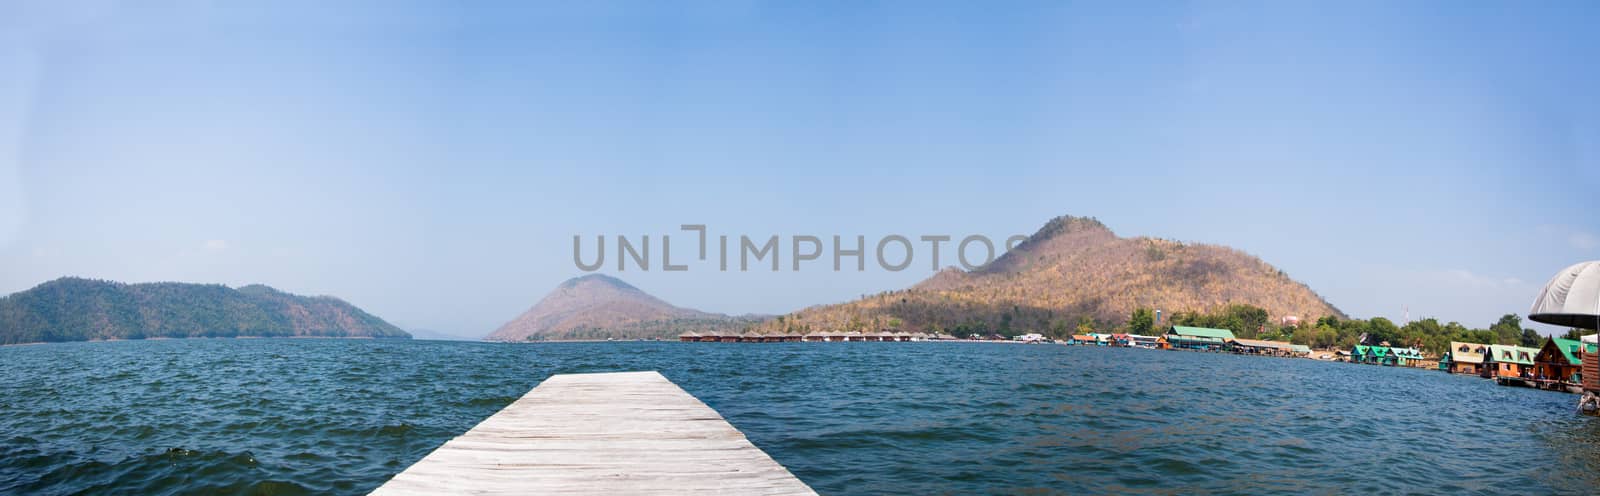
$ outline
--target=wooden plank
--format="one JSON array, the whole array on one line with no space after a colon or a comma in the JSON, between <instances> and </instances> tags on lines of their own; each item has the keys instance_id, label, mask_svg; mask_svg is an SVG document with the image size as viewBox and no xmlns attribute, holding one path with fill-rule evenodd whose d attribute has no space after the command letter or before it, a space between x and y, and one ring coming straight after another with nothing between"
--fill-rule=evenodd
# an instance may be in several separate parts
<instances>
[{"instance_id":1,"label":"wooden plank","mask_svg":"<svg viewBox=\"0 0 1600 496\"><path fill-rule=\"evenodd\" d=\"M711 494L816 495L814 491L750 442L715 411L654 371L644 372L555 375L546 380L524 396L459 437L452 439L371 493L383 496L438 494Z\"/></svg>"},{"instance_id":2,"label":"wooden plank","mask_svg":"<svg viewBox=\"0 0 1600 496\"><path fill-rule=\"evenodd\" d=\"M1591 354L1586 354L1581 360L1582 385L1584 390L1593 391L1600 391L1600 353L1595 353Z\"/></svg>"}]
</instances>

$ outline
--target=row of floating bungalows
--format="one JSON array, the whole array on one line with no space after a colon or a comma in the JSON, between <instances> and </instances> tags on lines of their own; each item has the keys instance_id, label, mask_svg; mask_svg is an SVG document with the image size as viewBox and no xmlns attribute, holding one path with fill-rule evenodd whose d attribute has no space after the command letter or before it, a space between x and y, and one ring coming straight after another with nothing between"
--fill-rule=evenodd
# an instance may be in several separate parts
<instances>
[{"instance_id":1,"label":"row of floating bungalows","mask_svg":"<svg viewBox=\"0 0 1600 496\"><path fill-rule=\"evenodd\" d=\"M1421 368L1431 368L1437 365L1436 361L1426 357L1418 348L1369 345L1357 345L1349 351L1349 362L1358 363L1391 366L1401 366Z\"/></svg>"},{"instance_id":2,"label":"row of floating bungalows","mask_svg":"<svg viewBox=\"0 0 1600 496\"><path fill-rule=\"evenodd\" d=\"M1186 349L1202 351L1224 351L1238 354L1261 355L1287 357L1309 357L1313 351L1307 346L1278 341L1237 338L1229 329L1223 329L1183 326L1173 326L1165 337L1167 343L1174 349Z\"/></svg>"},{"instance_id":3,"label":"row of floating bungalows","mask_svg":"<svg viewBox=\"0 0 1600 496\"><path fill-rule=\"evenodd\" d=\"M1128 347L1152 349L1171 349L1165 336L1152 336L1135 334L1115 333L1108 334L1104 333L1089 333L1087 334L1075 334L1059 341L1064 344L1071 345L1106 346Z\"/></svg>"},{"instance_id":4,"label":"row of floating bungalows","mask_svg":"<svg viewBox=\"0 0 1600 496\"><path fill-rule=\"evenodd\" d=\"M1600 346L1593 342L1560 338L1548 338L1540 348L1458 342L1451 342L1450 348L1440 361L1439 369L1452 373L1474 375L1493 379L1500 384L1579 393L1583 390L1600 390L1600 373L1596 373L1596 360L1600 358Z\"/></svg>"},{"instance_id":5,"label":"row of floating bungalows","mask_svg":"<svg viewBox=\"0 0 1600 496\"><path fill-rule=\"evenodd\" d=\"M933 334L921 332L861 332L857 331L843 332L821 332L805 334L757 333L751 332L741 333L701 333L692 331L679 334L680 342L898 342L958 340L955 336L947 334Z\"/></svg>"},{"instance_id":6,"label":"row of floating bungalows","mask_svg":"<svg viewBox=\"0 0 1600 496\"><path fill-rule=\"evenodd\" d=\"M1190 350L1228 352L1242 354L1287 357L1308 357L1313 352L1308 346L1276 341L1238 338L1228 329L1181 326L1173 326L1166 334L1159 336L1147 336L1135 334L1088 334L1071 336L1067 344L1133 347L1157 349L1186 349Z\"/></svg>"},{"instance_id":7,"label":"row of floating bungalows","mask_svg":"<svg viewBox=\"0 0 1600 496\"><path fill-rule=\"evenodd\" d=\"M1182 326L1174 326L1165 335L1153 336L1133 334L1106 334L1096 333L1073 335L1061 341L1065 344L1133 347L1157 349L1185 349L1287 357L1307 357L1313 352L1309 347L1285 342L1236 338L1231 330ZM681 342L882 342L939 341L952 341L960 339L950 334L894 331L868 332L853 331L845 332L818 332L806 334L758 333L732 333L696 332L691 331L678 335ZM1044 341L1038 334L1028 334L1013 339L1028 342ZM986 337L974 335L971 340L1005 340L998 335Z\"/></svg>"}]
</instances>

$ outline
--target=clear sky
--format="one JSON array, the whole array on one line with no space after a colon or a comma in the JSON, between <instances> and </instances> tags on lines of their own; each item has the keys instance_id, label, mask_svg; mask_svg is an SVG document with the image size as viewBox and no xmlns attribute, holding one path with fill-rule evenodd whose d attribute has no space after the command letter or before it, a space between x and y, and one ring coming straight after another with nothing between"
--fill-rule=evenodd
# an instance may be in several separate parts
<instances>
[{"instance_id":1,"label":"clear sky","mask_svg":"<svg viewBox=\"0 0 1600 496\"><path fill-rule=\"evenodd\" d=\"M0 292L11 293L66 274L125 281L264 283L292 292L337 295L401 326L484 335L578 272L571 259L572 235L675 235L684 223L706 223L714 235L1029 234L1056 214L1096 216L1119 233L1226 244L1263 257L1356 317L1434 317L1484 327L1502 313L1525 313L1540 285L1562 267L1600 254L1600 2L890 2L631 2L541 6L533 2L23 2L0 3ZM819 269L781 272L610 272L672 302L711 311L777 313L909 285L931 274L927 269L835 273Z\"/></svg>"}]
</instances>

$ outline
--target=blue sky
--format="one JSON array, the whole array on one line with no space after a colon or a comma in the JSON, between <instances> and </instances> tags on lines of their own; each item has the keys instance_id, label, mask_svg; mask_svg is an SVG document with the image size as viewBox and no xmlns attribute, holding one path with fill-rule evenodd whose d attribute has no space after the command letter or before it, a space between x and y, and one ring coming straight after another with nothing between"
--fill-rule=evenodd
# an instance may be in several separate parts
<instances>
[{"instance_id":1,"label":"blue sky","mask_svg":"<svg viewBox=\"0 0 1600 496\"><path fill-rule=\"evenodd\" d=\"M25 2L0 5L0 292L13 292L65 274L129 281L261 282L294 292L338 295L400 325L470 335L486 334L577 271L571 260L572 235L680 235L679 224L704 222L717 235L1028 234L1056 214L1097 216L1119 233L1232 245L1274 263L1354 316L1436 317L1482 327L1502 313L1524 313L1541 283L1567 264L1600 257L1600 64L1600 6L1590 2L1217 2L940 4L932 2L743 3L585 2L579 7L516 2ZM930 272L718 272L698 266L687 273L623 272L621 277L674 303L713 311L778 313L913 284Z\"/></svg>"}]
</instances>

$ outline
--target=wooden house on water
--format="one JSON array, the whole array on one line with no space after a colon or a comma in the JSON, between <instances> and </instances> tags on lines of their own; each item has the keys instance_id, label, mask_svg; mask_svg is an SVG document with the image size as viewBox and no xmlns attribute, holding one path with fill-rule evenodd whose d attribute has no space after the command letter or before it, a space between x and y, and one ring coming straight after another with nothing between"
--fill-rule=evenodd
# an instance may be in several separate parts
<instances>
[{"instance_id":1,"label":"wooden house on water","mask_svg":"<svg viewBox=\"0 0 1600 496\"><path fill-rule=\"evenodd\" d=\"M1529 320L1553 325L1585 329L1600 329L1600 261L1589 261L1575 264L1562 269L1546 284L1536 298L1528 314ZM1600 353L1587 353L1587 347L1581 361L1581 389L1586 392L1600 391ZM1600 408L1589 394L1580 399L1580 411L1594 412ZM1588 344L1593 335L1584 337L1579 341Z\"/></svg>"},{"instance_id":2,"label":"wooden house on water","mask_svg":"<svg viewBox=\"0 0 1600 496\"><path fill-rule=\"evenodd\" d=\"M1488 350L1487 345L1463 342L1451 342L1447 351L1440 360L1439 368L1450 373L1476 375L1480 373L1484 363L1484 355Z\"/></svg>"},{"instance_id":3,"label":"wooden house on water","mask_svg":"<svg viewBox=\"0 0 1600 496\"><path fill-rule=\"evenodd\" d=\"M705 333L690 331L679 335L679 340L682 342L718 342L722 340L723 336L716 333L707 332Z\"/></svg>"},{"instance_id":4,"label":"wooden house on water","mask_svg":"<svg viewBox=\"0 0 1600 496\"><path fill-rule=\"evenodd\" d=\"M1229 342L1236 339L1231 330L1183 326L1173 326L1167 334L1167 341L1173 348L1216 351L1227 350Z\"/></svg>"},{"instance_id":5,"label":"wooden house on water","mask_svg":"<svg viewBox=\"0 0 1600 496\"><path fill-rule=\"evenodd\" d=\"M1537 386L1543 389L1562 390L1577 393L1581 392L1583 380L1583 357L1596 354L1599 350L1596 344L1561 338L1548 338L1534 359L1533 378Z\"/></svg>"},{"instance_id":6,"label":"wooden house on water","mask_svg":"<svg viewBox=\"0 0 1600 496\"><path fill-rule=\"evenodd\" d=\"M1135 334L1126 334L1130 346L1134 347L1152 349L1166 349L1165 336L1151 336Z\"/></svg>"},{"instance_id":7,"label":"wooden house on water","mask_svg":"<svg viewBox=\"0 0 1600 496\"><path fill-rule=\"evenodd\" d=\"M1234 353L1288 357L1295 356L1294 345L1286 342L1238 338L1231 341L1231 348Z\"/></svg>"},{"instance_id":8,"label":"wooden house on water","mask_svg":"<svg viewBox=\"0 0 1600 496\"><path fill-rule=\"evenodd\" d=\"M1398 364L1395 355L1388 346L1356 345L1351 351L1351 362L1358 363L1391 366Z\"/></svg>"},{"instance_id":9,"label":"wooden house on water","mask_svg":"<svg viewBox=\"0 0 1600 496\"><path fill-rule=\"evenodd\" d=\"M1390 352L1394 360L1394 365L1403 366L1416 366L1419 362L1423 362L1427 360L1419 349L1406 347L1391 347Z\"/></svg>"},{"instance_id":10,"label":"wooden house on water","mask_svg":"<svg viewBox=\"0 0 1600 496\"><path fill-rule=\"evenodd\" d=\"M1581 388L1584 392L1600 391L1600 353L1588 353L1583 357L1581 371L1582 375ZM1584 337L1582 339L1595 338L1600 338L1595 333ZM1587 344L1596 344L1595 342L1583 341Z\"/></svg>"},{"instance_id":11,"label":"wooden house on water","mask_svg":"<svg viewBox=\"0 0 1600 496\"><path fill-rule=\"evenodd\" d=\"M1539 349L1508 345L1488 345L1488 352L1485 356L1483 369L1480 375L1484 377L1495 379L1503 385L1519 385L1534 386L1531 380L1533 376L1534 358L1539 353Z\"/></svg>"}]
</instances>

